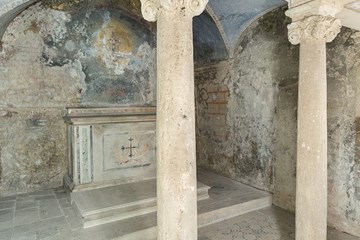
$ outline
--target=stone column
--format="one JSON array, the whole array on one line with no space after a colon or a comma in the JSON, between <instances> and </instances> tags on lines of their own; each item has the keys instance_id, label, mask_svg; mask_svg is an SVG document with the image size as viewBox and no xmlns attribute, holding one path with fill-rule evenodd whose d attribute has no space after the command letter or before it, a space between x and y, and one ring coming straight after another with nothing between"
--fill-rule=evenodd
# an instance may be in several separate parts
<instances>
[{"instance_id":1,"label":"stone column","mask_svg":"<svg viewBox=\"0 0 360 240\"><path fill-rule=\"evenodd\" d=\"M294 22L289 25L289 39L292 44L300 44L300 56L299 79L297 151L297 171L296 194L296 240L326 240L327 226L327 87L326 64L326 42L331 42L340 31L341 25L339 20L331 17L317 16L311 16L300 21Z\"/></svg>"},{"instance_id":2,"label":"stone column","mask_svg":"<svg viewBox=\"0 0 360 240\"><path fill-rule=\"evenodd\" d=\"M157 116L156 120L157 130L157 154L157 236L157 240L197 240L197 199L196 176L195 117L194 80L193 37L192 20L194 16L201 14L204 10L208 0L142 0L142 12L145 19L149 21L157 21Z\"/></svg>"}]
</instances>

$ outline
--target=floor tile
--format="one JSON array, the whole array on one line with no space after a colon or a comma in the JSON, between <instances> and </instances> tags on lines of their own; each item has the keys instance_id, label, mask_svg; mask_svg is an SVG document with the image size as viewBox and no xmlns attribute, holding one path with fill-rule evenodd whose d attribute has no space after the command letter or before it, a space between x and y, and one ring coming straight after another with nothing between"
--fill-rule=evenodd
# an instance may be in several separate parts
<instances>
[{"instance_id":1,"label":"floor tile","mask_svg":"<svg viewBox=\"0 0 360 240\"><path fill-rule=\"evenodd\" d=\"M15 232L12 237L11 240L36 240L36 234L33 232L29 232L17 233Z\"/></svg>"},{"instance_id":2,"label":"floor tile","mask_svg":"<svg viewBox=\"0 0 360 240\"><path fill-rule=\"evenodd\" d=\"M15 201L10 201L6 202L0 202L0 210L14 208L15 206Z\"/></svg>"},{"instance_id":3,"label":"floor tile","mask_svg":"<svg viewBox=\"0 0 360 240\"><path fill-rule=\"evenodd\" d=\"M67 221L66 223L65 217L58 217L56 218L43 220L35 222L31 224L30 225L30 229L33 231L43 230L49 228L53 227L54 226L59 226L57 227L63 226L67 226Z\"/></svg>"},{"instance_id":4,"label":"floor tile","mask_svg":"<svg viewBox=\"0 0 360 240\"><path fill-rule=\"evenodd\" d=\"M4 231L10 229L12 229L14 226L14 221L12 220L8 220L10 221L6 221L0 222L0 231Z\"/></svg>"},{"instance_id":5,"label":"floor tile","mask_svg":"<svg viewBox=\"0 0 360 240\"><path fill-rule=\"evenodd\" d=\"M5 210L0 210L0 223L3 222L9 221L13 220L14 216L14 210L12 209L3 209Z\"/></svg>"},{"instance_id":6,"label":"floor tile","mask_svg":"<svg viewBox=\"0 0 360 240\"><path fill-rule=\"evenodd\" d=\"M30 232L30 226L29 224L25 224L23 225L19 225L14 227L14 233L18 233L20 234L28 232Z\"/></svg>"},{"instance_id":7,"label":"floor tile","mask_svg":"<svg viewBox=\"0 0 360 240\"><path fill-rule=\"evenodd\" d=\"M31 196L41 196L52 195L54 194L54 190L44 190L42 191L38 191L30 193L28 194Z\"/></svg>"},{"instance_id":8,"label":"floor tile","mask_svg":"<svg viewBox=\"0 0 360 240\"><path fill-rule=\"evenodd\" d=\"M16 210L15 215L15 226L27 224L31 224L32 223L40 220L38 208L25 208L27 209Z\"/></svg>"},{"instance_id":9,"label":"floor tile","mask_svg":"<svg viewBox=\"0 0 360 240\"><path fill-rule=\"evenodd\" d=\"M37 196L36 195L35 200L55 200L56 199L55 195L46 195L44 196Z\"/></svg>"},{"instance_id":10,"label":"floor tile","mask_svg":"<svg viewBox=\"0 0 360 240\"><path fill-rule=\"evenodd\" d=\"M67 199L69 196L70 195L66 192L55 192L55 195L57 199Z\"/></svg>"},{"instance_id":11,"label":"floor tile","mask_svg":"<svg viewBox=\"0 0 360 240\"><path fill-rule=\"evenodd\" d=\"M59 217L64 215L59 206L58 205L54 205L52 206L40 206L39 209L39 215L41 219L47 219L52 218Z\"/></svg>"},{"instance_id":12,"label":"floor tile","mask_svg":"<svg viewBox=\"0 0 360 240\"><path fill-rule=\"evenodd\" d=\"M38 201L32 200L17 200L16 203L16 210L18 210L30 208L38 207L39 205Z\"/></svg>"},{"instance_id":13,"label":"floor tile","mask_svg":"<svg viewBox=\"0 0 360 240\"><path fill-rule=\"evenodd\" d=\"M11 195L13 196L1 197L0 198L0 202L15 201L16 199L16 195Z\"/></svg>"},{"instance_id":14,"label":"floor tile","mask_svg":"<svg viewBox=\"0 0 360 240\"><path fill-rule=\"evenodd\" d=\"M35 231L36 236L36 240L39 240L46 239L53 236L58 235L60 234L58 226L54 226L44 229L42 229Z\"/></svg>"},{"instance_id":15,"label":"floor tile","mask_svg":"<svg viewBox=\"0 0 360 240\"><path fill-rule=\"evenodd\" d=\"M65 207L67 208L62 208L62 209L64 213L64 215L68 217L69 216L75 216L75 213L73 208L71 207Z\"/></svg>"},{"instance_id":16,"label":"floor tile","mask_svg":"<svg viewBox=\"0 0 360 240\"><path fill-rule=\"evenodd\" d=\"M81 218L77 217L68 199L69 194L57 189L53 191L44 191L37 193L27 194L23 194L16 196L16 209L13 208L0 210L0 240L106 240L115 239L123 234L124 229L121 230L118 222L87 229L82 228ZM252 212L215 224L204 227L199 230L199 235L198 240L295 240L295 225L294 214L274 206ZM360 240L359 238L332 229L328 229L328 240ZM229 201L233 198L240 197L244 199L251 196L251 191L244 189L242 197L235 193L223 201ZM11 207L8 202L14 202L15 198L13 195L5 201L0 197L0 206ZM219 185L219 189L213 189L211 193L216 198L220 198L220 192L225 191L225 187ZM129 229L134 225L130 219L122 223L129 225ZM43 220L40 218L47 218Z\"/></svg>"},{"instance_id":17,"label":"floor tile","mask_svg":"<svg viewBox=\"0 0 360 240\"><path fill-rule=\"evenodd\" d=\"M12 233L12 229L9 229L5 231L0 231L0 240L11 240Z\"/></svg>"},{"instance_id":18,"label":"floor tile","mask_svg":"<svg viewBox=\"0 0 360 240\"><path fill-rule=\"evenodd\" d=\"M35 200L35 196L33 195L29 195L28 193L24 193L22 194L18 194L16 198L16 200L21 201L29 201L33 200L31 201Z\"/></svg>"},{"instance_id":19,"label":"floor tile","mask_svg":"<svg viewBox=\"0 0 360 240\"><path fill-rule=\"evenodd\" d=\"M68 223L72 230L73 229L78 229L82 228L83 224L83 223L80 217L74 216L68 216L70 217L66 217L66 219Z\"/></svg>"}]
</instances>

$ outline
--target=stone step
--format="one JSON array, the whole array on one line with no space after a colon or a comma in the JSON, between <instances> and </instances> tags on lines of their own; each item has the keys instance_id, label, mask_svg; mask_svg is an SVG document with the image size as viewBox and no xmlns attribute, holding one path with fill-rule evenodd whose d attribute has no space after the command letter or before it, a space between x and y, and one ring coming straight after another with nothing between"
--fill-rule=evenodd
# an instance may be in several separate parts
<instances>
[{"instance_id":1,"label":"stone step","mask_svg":"<svg viewBox=\"0 0 360 240\"><path fill-rule=\"evenodd\" d=\"M246 213L268 207L272 205L272 195L266 192L261 191L242 184L221 176L206 171L200 170L198 173L198 180L211 187L209 191L209 198L198 202L198 226L199 228L223 221ZM111 223L108 227L116 228L121 234L111 239L126 240L156 240L156 213L150 213L125 220Z\"/></svg>"},{"instance_id":2,"label":"stone step","mask_svg":"<svg viewBox=\"0 0 360 240\"><path fill-rule=\"evenodd\" d=\"M271 206L272 204L272 198L273 197L269 196L258 199L250 200L250 201L226 207L220 207L211 211L198 214L198 228L204 227L213 224L224 221L231 218L239 216L246 213L254 211ZM153 223L152 226L148 226L140 230L132 232L113 239L122 240L156 240L156 229L157 231L156 222L156 216L148 214L141 216L142 220L137 220L140 222L142 221L148 225L149 221ZM204 203L200 203L200 205Z\"/></svg>"},{"instance_id":3,"label":"stone step","mask_svg":"<svg viewBox=\"0 0 360 240\"><path fill-rule=\"evenodd\" d=\"M156 179L114 186L71 193L72 204L78 215L82 217L83 221L83 227L88 228L100 225L130 218L154 212L156 212ZM208 193L209 187L199 182L197 192L199 201L206 199L209 197Z\"/></svg>"}]
</instances>

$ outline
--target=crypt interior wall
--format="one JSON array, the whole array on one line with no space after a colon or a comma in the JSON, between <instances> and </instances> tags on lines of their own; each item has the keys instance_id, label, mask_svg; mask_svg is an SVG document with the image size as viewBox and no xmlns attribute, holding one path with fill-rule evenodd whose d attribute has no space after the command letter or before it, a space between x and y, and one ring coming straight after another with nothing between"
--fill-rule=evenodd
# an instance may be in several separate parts
<instances>
[{"instance_id":1,"label":"crypt interior wall","mask_svg":"<svg viewBox=\"0 0 360 240\"><path fill-rule=\"evenodd\" d=\"M130 1L124 1L129 5L115 8L104 5L91 5L81 6L69 1L53 6L44 1L29 8L19 15L9 27L3 39L3 50L0 55L0 196L61 186L67 168L66 143L66 129L63 119L65 107L125 106L136 105L155 105L156 93L155 48L156 42L154 25L149 25L139 17L139 6ZM252 186L274 193L274 204L294 211L295 186L297 86L299 49L288 42L286 26L289 22L282 8L270 13L252 23L239 38L236 50L230 60L218 31L207 14L195 19L194 27L195 39L197 115L197 153L198 165ZM333 43L328 44L328 84L329 172L329 223L341 230L360 236L358 226L360 222L359 171L359 99L357 93L359 86L359 40L354 40L354 31L344 28ZM207 31L202 32L204 21Z\"/></svg>"},{"instance_id":2,"label":"crypt interior wall","mask_svg":"<svg viewBox=\"0 0 360 240\"><path fill-rule=\"evenodd\" d=\"M8 195L20 192L26 192L61 186L63 177L67 170L67 153L66 126L63 119L67 107L156 106L156 24L147 22L142 18L140 1L127 0L121 1L111 0L73 1L63 0L51 1L43 0L22 12L9 26L2 40L2 50L0 54L0 150L0 195ZM193 54L197 63L208 63L217 62L228 58L228 53L220 33L210 15L205 12L194 19L194 44L197 50Z\"/></svg>"},{"instance_id":3,"label":"crypt interior wall","mask_svg":"<svg viewBox=\"0 0 360 240\"><path fill-rule=\"evenodd\" d=\"M233 58L220 63L198 67L196 73L197 99L197 157L198 165L252 186L274 193L274 205L294 211L295 206L297 105L299 47L291 45L287 38L287 25L290 20L284 16L285 8L281 8L269 13L253 22L241 35ZM358 102L357 91L360 80L358 60L360 56L360 44L356 37L358 33L344 27L338 37L327 46L328 64L328 130L329 210L329 224L341 230L360 236L359 228L360 218L359 178L359 161L355 151L360 147L356 144L356 129L359 129L356 112Z\"/></svg>"},{"instance_id":4,"label":"crypt interior wall","mask_svg":"<svg viewBox=\"0 0 360 240\"><path fill-rule=\"evenodd\" d=\"M6 195L18 192L24 192L61 186L63 177L67 170L67 157L66 126L63 119L66 107L79 107L149 105L155 105L156 53L156 42L154 29L135 16L121 10L108 7L82 6L67 9L67 5L51 6L39 2L21 13L11 24L7 30L3 39L3 50L0 56L0 132L1 156L0 195Z\"/></svg>"}]
</instances>

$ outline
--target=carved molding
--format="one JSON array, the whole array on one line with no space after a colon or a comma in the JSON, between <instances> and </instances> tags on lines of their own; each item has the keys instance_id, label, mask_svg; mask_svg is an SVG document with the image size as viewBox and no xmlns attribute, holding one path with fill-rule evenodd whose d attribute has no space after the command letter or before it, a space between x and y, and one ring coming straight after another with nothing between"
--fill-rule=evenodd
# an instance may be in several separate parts
<instances>
[{"instance_id":1,"label":"carved molding","mask_svg":"<svg viewBox=\"0 0 360 240\"><path fill-rule=\"evenodd\" d=\"M176 12L183 12L184 14L188 14L193 17L199 15L204 11L207 4L209 0L141 0L142 8L142 14L144 18L148 21L156 21L161 11Z\"/></svg>"},{"instance_id":2,"label":"carved molding","mask_svg":"<svg viewBox=\"0 0 360 240\"><path fill-rule=\"evenodd\" d=\"M327 42L333 41L341 29L341 21L333 17L327 16L322 16L318 15L314 16L308 17L302 20L291 23L288 27L289 33L288 31L289 40L293 45L299 44L303 39L314 40L318 40L323 39Z\"/></svg>"}]
</instances>

